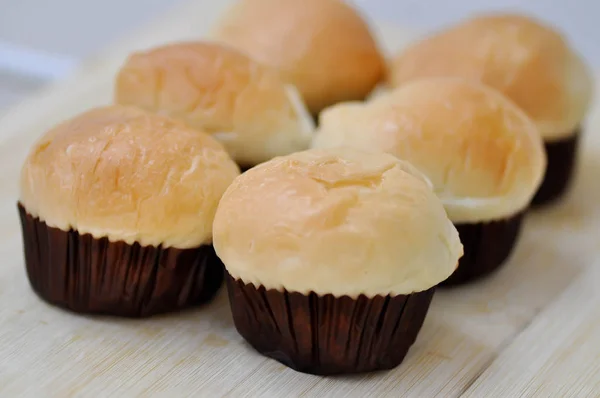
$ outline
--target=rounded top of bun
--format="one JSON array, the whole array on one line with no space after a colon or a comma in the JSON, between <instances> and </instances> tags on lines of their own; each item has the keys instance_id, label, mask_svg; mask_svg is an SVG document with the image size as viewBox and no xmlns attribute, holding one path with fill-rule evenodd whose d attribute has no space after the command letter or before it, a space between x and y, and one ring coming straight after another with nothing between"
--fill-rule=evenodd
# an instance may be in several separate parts
<instances>
[{"instance_id":1,"label":"rounded top of bun","mask_svg":"<svg viewBox=\"0 0 600 398\"><path fill-rule=\"evenodd\" d=\"M339 0L241 0L230 8L216 26L212 34L215 39L240 49L264 64L270 65L281 71L283 77L297 86L312 113L316 114L325 107L341 101L364 99L377 83L385 78L385 61L367 23L355 9Z\"/></svg>"},{"instance_id":2,"label":"rounded top of bun","mask_svg":"<svg viewBox=\"0 0 600 398\"><path fill-rule=\"evenodd\" d=\"M157 246L189 248L211 243L213 218L221 195L239 173L239 169L220 144L210 136L188 128L181 123L131 107L111 106L90 110L51 129L36 142L29 154L22 169L20 201L28 213L44 222L49 226L63 230L75 230L81 234L90 234L97 238L107 237L111 241L137 242L144 246Z\"/></svg>"},{"instance_id":3,"label":"rounded top of bun","mask_svg":"<svg viewBox=\"0 0 600 398\"><path fill-rule=\"evenodd\" d=\"M309 293L356 296L363 294L367 296L408 294L429 289L447 278L455 270L462 248L456 229L448 219L438 198L434 195L428 182L414 167L387 154L373 154L349 148L337 148L324 150L310 150L276 158L252 169L237 178L224 195L217 211L214 226L214 247L229 273L235 278L264 288Z\"/></svg>"},{"instance_id":4,"label":"rounded top of bun","mask_svg":"<svg viewBox=\"0 0 600 398\"><path fill-rule=\"evenodd\" d=\"M478 16L441 31L412 45L393 59L390 65L390 81L393 86L398 86L414 79L432 77L452 76L478 80L498 90L510 98L528 114L536 123L543 138L548 141L563 139L575 133L588 110L591 101L593 84L591 74L580 55L575 52L560 33L539 21L523 15L508 14Z\"/></svg>"},{"instance_id":5,"label":"rounded top of bun","mask_svg":"<svg viewBox=\"0 0 600 398\"><path fill-rule=\"evenodd\" d=\"M180 42L132 54L123 65L116 78L115 93L116 102L123 105L134 105L150 111L182 120L192 127L210 134L222 142L234 160L245 166L253 166L276 156L306 149L309 144L314 124L306 107L294 86L284 83L275 70L259 64L240 52L219 44L206 42Z\"/></svg>"},{"instance_id":6,"label":"rounded top of bun","mask_svg":"<svg viewBox=\"0 0 600 398\"><path fill-rule=\"evenodd\" d=\"M433 184L434 190L442 201L452 222L476 222L499 219L516 214L527 207L541 182L545 171L546 159L542 140L535 125L523 111L500 93L477 82L453 78L433 78L413 81L375 99L371 102L340 104L330 108L321 114L320 126L312 146L324 148L346 145L372 151L386 152L408 161L425 174Z\"/></svg>"}]
</instances>

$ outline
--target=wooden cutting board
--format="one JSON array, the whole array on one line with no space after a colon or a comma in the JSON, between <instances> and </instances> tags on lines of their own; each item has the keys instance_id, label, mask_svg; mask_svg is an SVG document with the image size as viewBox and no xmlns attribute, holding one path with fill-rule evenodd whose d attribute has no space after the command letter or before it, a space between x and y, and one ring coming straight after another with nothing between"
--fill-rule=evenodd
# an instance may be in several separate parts
<instances>
[{"instance_id":1,"label":"wooden cutting board","mask_svg":"<svg viewBox=\"0 0 600 398\"><path fill-rule=\"evenodd\" d=\"M18 194L17 176L29 146L43 132L60 120L111 100L113 74L129 51L174 40L201 37L228 2L198 1L177 9L124 41L84 63L77 73L0 116L0 347L0 397L46 397L221 396L320 396L509 397L519 396L600 397L600 288L600 196L600 110L597 105L588 123L577 181L569 198L562 205L530 215L513 259L495 276L472 286L437 293L419 338L402 365L391 372L348 377L317 377L294 372L274 361L263 358L248 348L234 329L224 290L213 304L191 312L146 320L130 320L77 316L46 305L31 292L25 275L16 205ZM411 37L400 29L382 25L376 27L387 49L396 49Z\"/></svg>"}]
</instances>

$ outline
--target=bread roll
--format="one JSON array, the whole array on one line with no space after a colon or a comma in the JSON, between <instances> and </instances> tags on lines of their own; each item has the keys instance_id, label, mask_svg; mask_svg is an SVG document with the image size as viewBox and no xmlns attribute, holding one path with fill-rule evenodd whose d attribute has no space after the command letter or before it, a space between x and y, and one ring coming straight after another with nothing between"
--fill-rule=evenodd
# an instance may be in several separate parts
<instances>
[{"instance_id":1,"label":"bread roll","mask_svg":"<svg viewBox=\"0 0 600 398\"><path fill-rule=\"evenodd\" d=\"M316 115L325 107L341 101L364 99L385 75L385 61L367 24L358 12L343 1L333 0L240 0L228 11L215 27L212 36L217 40L242 50L264 64L277 68L285 79L297 86L312 113Z\"/></svg>"},{"instance_id":2,"label":"bread roll","mask_svg":"<svg viewBox=\"0 0 600 398\"><path fill-rule=\"evenodd\" d=\"M533 119L545 141L561 140L575 133L590 106L593 84L590 72L580 55L572 48L560 32L541 22L527 16L512 14L497 14L477 16L443 30L414 44L393 59L390 68L390 81L393 86L400 86L412 80L430 77L460 77L480 81L494 88L509 97Z\"/></svg>"},{"instance_id":3,"label":"bread roll","mask_svg":"<svg viewBox=\"0 0 600 398\"><path fill-rule=\"evenodd\" d=\"M308 148L314 124L299 94L294 86L283 82L276 71L261 65L237 51L218 44L206 42L185 42L171 44L132 54L120 70L116 80L115 99L118 104L138 106L147 110L182 120L192 127L209 134L221 141L235 161L244 167L250 167L276 156L290 153Z\"/></svg>"},{"instance_id":4,"label":"bread roll","mask_svg":"<svg viewBox=\"0 0 600 398\"><path fill-rule=\"evenodd\" d=\"M59 125L41 137L31 150L22 169L20 201L28 213L52 227L67 231L72 229L81 234L90 234L96 238L107 237L112 241L185 249L211 243L213 217L222 194L240 171L228 155L221 144L209 136L189 128L178 122L131 107L110 106L90 110Z\"/></svg>"},{"instance_id":5,"label":"bread roll","mask_svg":"<svg viewBox=\"0 0 600 398\"><path fill-rule=\"evenodd\" d=\"M427 290L448 277L455 269L463 250L456 230L448 219L439 200L434 194L428 181L412 166L390 155L366 153L348 147L322 150L311 150L276 158L250 170L237 178L224 195L219 205L214 225L214 247L230 275L246 284L290 292L328 294L338 297L346 295L355 298L362 294L368 297L407 294Z\"/></svg>"},{"instance_id":6,"label":"bread roll","mask_svg":"<svg viewBox=\"0 0 600 398\"><path fill-rule=\"evenodd\" d=\"M347 103L328 108L321 116L320 126L312 145L317 148L329 148L345 145L376 152L386 152L411 163L425 174L431 181L437 194L441 199L451 220L456 223L490 221L514 215L528 206L544 175L546 160L543 144L537 127L522 110L500 93L477 82L454 78L434 78L412 81L368 103Z\"/></svg>"}]
</instances>

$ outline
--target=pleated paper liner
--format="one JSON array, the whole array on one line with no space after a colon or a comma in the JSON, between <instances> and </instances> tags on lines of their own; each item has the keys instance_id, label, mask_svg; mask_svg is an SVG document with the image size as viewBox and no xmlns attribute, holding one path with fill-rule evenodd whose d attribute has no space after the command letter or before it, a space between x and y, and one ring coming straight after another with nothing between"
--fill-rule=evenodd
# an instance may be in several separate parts
<instances>
[{"instance_id":1,"label":"pleated paper liner","mask_svg":"<svg viewBox=\"0 0 600 398\"><path fill-rule=\"evenodd\" d=\"M578 129L574 135L562 140L544 143L547 156L547 169L543 181L532 202L532 207L539 207L553 203L558 200L566 194L572 181L576 163L580 136L580 129Z\"/></svg>"},{"instance_id":2,"label":"pleated paper liner","mask_svg":"<svg viewBox=\"0 0 600 398\"><path fill-rule=\"evenodd\" d=\"M439 285L448 286L458 285L470 282L491 274L507 261L511 254L520 234L525 210L511 217L503 220L489 222L456 224L464 250L464 254L456 270L450 277Z\"/></svg>"},{"instance_id":3,"label":"pleated paper liner","mask_svg":"<svg viewBox=\"0 0 600 398\"><path fill-rule=\"evenodd\" d=\"M391 369L400 364L415 340L424 320L435 289L408 295L367 297L362 295L355 299L347 296L337 297L330 295L320 296L314 293L306 295L294 292L271 290L245 283L226 274L230 304L236 329L258 352L300 372L319 375L346 374Z\"/></svg>"},{"instance_id":4,"label":"pleated paper liner","mask_svg":"<svg viewBox=\"0 0 600 398\"><path fill-rule=\"evenodd\" d=\"M184 249L143 246L137 243L130 245L123 242L111 242L106 238L97 239L88 234L80 234L75 230L65 231L47 226L44 222L29 215L20 203L18 207L21 219L26 269L31 286L40 297L51 304L80 313L100 314L130 317L143 317L173 311L200 304L209 300L215 295L223 280L223 265L216 255L212 245L205 245L198 248Z\"/></svg>"}]
</instances>

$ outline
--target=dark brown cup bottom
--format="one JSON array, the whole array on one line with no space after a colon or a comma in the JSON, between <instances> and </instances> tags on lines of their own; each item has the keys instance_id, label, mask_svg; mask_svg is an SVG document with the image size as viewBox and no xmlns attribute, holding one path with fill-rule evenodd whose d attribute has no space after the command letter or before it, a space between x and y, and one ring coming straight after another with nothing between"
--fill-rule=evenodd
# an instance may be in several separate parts
<instances>
[{"instance_id":1,"label":"dark brown cup bottom","mask_svg":"<svg viewBox=\"0 0 600 398\"><path fill-rule=\"evenodd\" d=\"M439 285L443 286L451 286L463 284L476 280L492 273L505 263L510 256L519 236L525 211L506 219L490 222L455 224L464 249L464 253L455 272Z\"/></svg>"},{"instance_id":2,"label":"dark brown cup bottom","mask_svg":"<svg viewBox=\"0 0 600 398\"><path fill-rule=\"evenodd\" d=\"M208 301L215 295L223 281L223 265L216 255L212 245L205 245L198 248L184 249L143 246L137 243L130 245L124 242L111 242L106 238L97 239L88 234L80 234L75 230L66 231L48 226L42 221L28 214L21 204L19 204L27 276L33 289L44 300L55 305L78 313L99 314L132 317L143 317L178 310Z\"/></svg>"},{"instance_id":3,"label":"dark brown cup bottom","mask_svg":"<svg viewBox=\"0 0 600 398\"><path fill-rule=\"evenodd\" d=\"M573 177L578 151L578 145L580 137L580 128L573 135L565 139L558 141L545 143L545 148L547 156L547 167L543 181L532 201L532 207L540 207L554 202L561 198L568 190Z\"/></svg>"},{"instance_id":4,"label":"dark brown cup bottom","mask_svg":"<svg viewBox=\"0 0 600 398\"><path fill-rule=\"evenodd\" d=\"M241 336L260 353L300 372L318 375L346 374L390 369L399 365L414 342L426 316L435 288L408 295L367 297L362 295L355 299L346 296L338 297L331 295L320 296L312 292L307 295L293 292L269 290L236 280L227 274L227 286L234 323Z\"/></svg>"}]
</instances>

